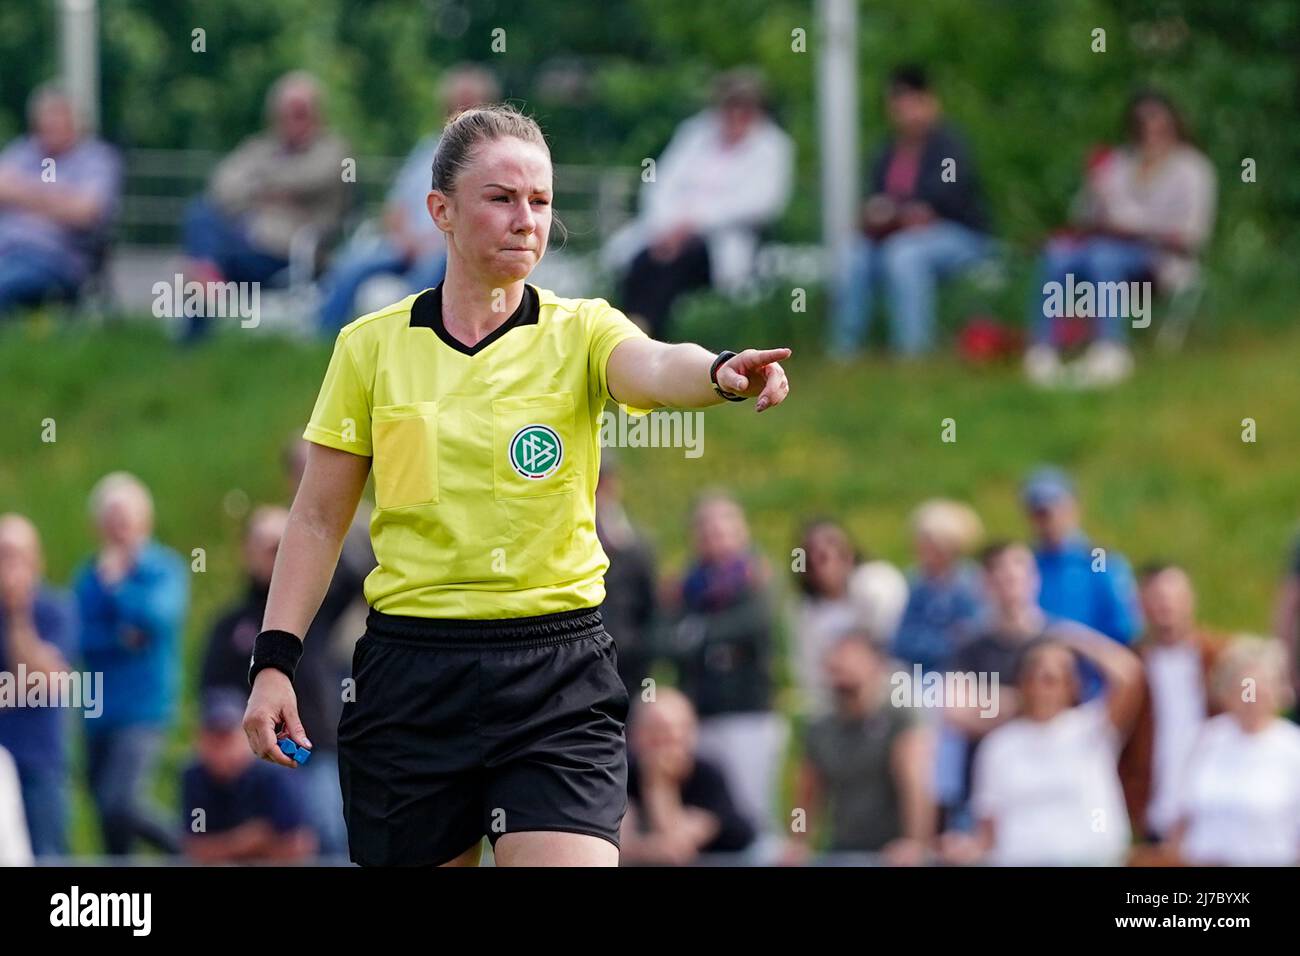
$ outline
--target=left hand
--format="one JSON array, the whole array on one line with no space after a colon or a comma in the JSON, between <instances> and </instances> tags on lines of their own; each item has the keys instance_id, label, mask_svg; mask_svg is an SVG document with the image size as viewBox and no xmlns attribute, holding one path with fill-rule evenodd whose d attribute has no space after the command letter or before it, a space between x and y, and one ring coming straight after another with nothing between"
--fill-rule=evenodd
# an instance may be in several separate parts
<instances>
[{"instance_id":1,"label":"left hand","mask_svg":"<svg viewBox=\"0 0 1300 956\"><path fill-rule=\"evenodd\" d=\"M757 398L756 411L761 413L766 408L780 404L789 393L788 379L779 362L792 354L789 347L763 350L746 349L729 360L717 370L717 381L720 387L732 393Z\"/></svg>"}]
</instances>

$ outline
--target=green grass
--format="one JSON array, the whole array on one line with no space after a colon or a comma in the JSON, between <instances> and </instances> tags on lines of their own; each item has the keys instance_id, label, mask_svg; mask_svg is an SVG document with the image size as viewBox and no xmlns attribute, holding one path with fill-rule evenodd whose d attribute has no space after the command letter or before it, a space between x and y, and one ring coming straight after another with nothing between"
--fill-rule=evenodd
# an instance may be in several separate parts
<instances>
[{"instance_id":1,"label":"green grass","mask_svg":"<svg viewBox=\"0 0 1300 956\"><path fill-rule=\"evenodd\" d=\"M1099 544L1124 551L1137 564L1161 556L1186 563L1199 587L1203 618L1215 627L1262 631L1298 511L1295 462L1300 451L1300 389L1295 389L1300 323L1236 326L1230 346L1219 340L1172 357L1142 353L1135 380L1103 394L1043 394L1026 388L1014 367L971 369L945 358L907 366L876 359L841 368L813 353L810 334L784 320L753 345L795 341L800 348L787 364L793 386L789 405L757 416L749 405L707 411L703 457L689 459L675 449L622 449L629 510L654 539L666 569L681 566L690 498L707 485L733 488L749 511L756 541L778 569L787 568L797 526L810 513L837 514L871 552L908 564L907 513L934 494L964 498L979 510L991 535L1024 535L1015 497L1016 482L1037 462L1052 461L1072 469L1081 484L1088 529ZM279 452L308 416L329 355L329 344L306 346L233 330L198 351L180 351L151 325L89 330L46 322L22 322L0 329L0 508L31 515L44 535L49 577L62 585L93 545L84 502L95 479L121 467L143 477L156 495L158 538L185 555L205 548L207 571L192 577L192 609L185 637L186 706L167 753L157 793L165 802L175 800L175 772L188 752L198 654L208 623L239 591L238 544L242 495L254 504L288 498ZM74 852L97 849L84 792L77 799ZM751 344L749 322L714 334L736 347ZM956 443L940 441L944 418L956 420ZM1242 442L1242 419L1257 422L1257 442ZM45 419L54 419L56 441L41 441Z\"/></svg>"}]
</instances>

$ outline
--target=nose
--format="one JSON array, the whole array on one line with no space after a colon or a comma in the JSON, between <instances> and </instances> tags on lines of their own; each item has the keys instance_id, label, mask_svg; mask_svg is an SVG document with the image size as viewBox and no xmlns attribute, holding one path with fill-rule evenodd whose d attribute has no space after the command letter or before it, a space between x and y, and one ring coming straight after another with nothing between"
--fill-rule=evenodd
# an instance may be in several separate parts
<instances>
[{"instance_id":1,"label":"nose","mask_svg":"<svg viewBox=\"0 0 1300 956\"><path fill-rule=\"evenodd\" d=\"M531 205L527 197L523 197L517 205L515 210L516 214L512 226L512 231L517 234L530 235L536 230L536 218Z\"/></svg>"}]
</instances>

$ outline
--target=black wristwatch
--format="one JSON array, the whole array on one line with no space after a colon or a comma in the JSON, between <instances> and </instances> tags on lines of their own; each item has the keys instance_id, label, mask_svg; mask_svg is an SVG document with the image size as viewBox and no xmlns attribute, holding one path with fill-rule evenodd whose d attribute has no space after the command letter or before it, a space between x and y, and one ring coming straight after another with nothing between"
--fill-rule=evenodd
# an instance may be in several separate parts
<instances>
[{"instance_id":1,"label":"black wristwatch","mask_svg":"<svg viewBox=\"0 0 1300 956\"><path fill-rule=\"evenodd\" d=\"M715 391L719 396L728 401L735 402L745 401L747 396L734 394L725 390L717 383L717 373L719 368L729 360L735 357L737 353L724 350L717 355L710 369L710 380Z\"/></svg>"}]
</instances>

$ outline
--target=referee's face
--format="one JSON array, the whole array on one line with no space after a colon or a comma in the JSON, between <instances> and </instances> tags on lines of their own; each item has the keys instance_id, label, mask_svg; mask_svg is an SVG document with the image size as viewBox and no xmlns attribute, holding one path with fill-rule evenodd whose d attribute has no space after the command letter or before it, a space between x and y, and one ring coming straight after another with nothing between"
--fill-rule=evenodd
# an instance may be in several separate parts
<instances>
[{"instance_id":1,"label":"referee's face","mask_svg":"<svg viewBox=\"0 0 1300 956\"><path fill-rule=\"evenodd\" d=\"M492 285L520 281L529 275L545 253L551 223L552 171L548 154L537 145L512 137L484 142L474 151L472 163L457 179L455 191L444 208L450 250L471 273ZM430 208L438 220L433 195Z\"/></svg>"}]
</instances>

